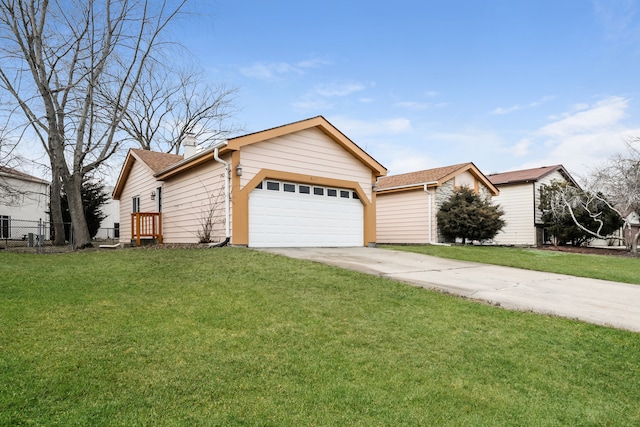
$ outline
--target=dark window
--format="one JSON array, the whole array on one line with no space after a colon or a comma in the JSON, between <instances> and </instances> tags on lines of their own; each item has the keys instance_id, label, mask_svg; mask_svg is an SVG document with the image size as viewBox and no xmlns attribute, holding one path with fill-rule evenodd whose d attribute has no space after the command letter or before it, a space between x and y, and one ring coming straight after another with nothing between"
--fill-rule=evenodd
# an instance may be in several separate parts
<instances>
[{"instance_id":1,"label":"dark window","mask_svg":"<svg viewBox=\"0 0 640 427\"><path fill-rule=\"evenodd\" d=\"M280 183L279 182L275 182L267 181L267 190L270 190L279 191L280 187Z\"/></svg>"},{"instance_id":2,"label":"dark window","mask_svg":"<svg viewBox=\"0 0 640 427\"><path fill-rule=\"evenodd\" d=\"M263 183L261 182L254 188L258 189L262 189L263 187Z\"/></svg>"},{"instance_id":3,"label":"dark window","mask_svg":"<svg viewBox=\"0 0 640 427\"><path fill-rule=\"evenodd\" d=\"M120 236L120 224L118 223L114 223L114 238L119 238Z\"/></svg>"},{"instance_id":4,"label":"dark window","mask_svg":"<svg viewBox=\"0 0 640 427\"><path fill-rule=\"evenodd\" d=\"M294 184L290 184L284 183L283 186L283 190L286 192L295 192L295 186Z\"/></svg>"},{"instance_id":5,"label":"dark window","mask_svg":"<svg viewBox=\"0 0 640 427\"><path fill-rule=\"evenodd\" d=\"M310 194L310 187L305 185L299 185L299 193L306 194Z\"/></svg>"},{"instance_id":6,"label":"dark window","mask_svg":"<svg viewBox=\"0 0 640 427\"><path fill-rule=\"evenodd\" d=\"M341 190L340 193L340 197L343 198L349 198L349 191L343 190Z\"/></svg>"},{"instance_id":7,"label":"dark window","mask_svg":"<svg viewBox=\"0 0 640 427\"><path fill-rule=\"evenodd\" d=\"M136 196L132 197L132 212L140 212L140 198L139 196Z\"/></svg>"},{"instance_id":8,"label":"dark window","mask_svg":"<svg viewBox=\"0 0 640 427\"><path fill-rule=\"evenodd\" d=\"M352 191L352 195L353 199L359 199L359 198L358 194L354 191L353 193Z\"/></svg>"},{"instance_id":9,"label":"dark window","mask_svg":"<svg viewBox=\"0 0 640 427\"><path fill-rule=\"evenodd\" d=\"M327 195L331 197L337 197L337 190L333 189L327 189Z\"/></svg>"},{"instance_id":10,"label":"dark window","mask_svg":"<svg viewBox=\"0 0 640 427\"><path fill-rule=\"evenodd\" d=\"M314 195L324 195L324 188L320 187L314 187L313 192L314 190Z\"/></svg>"},{"instance_id":11,"label":"dark window","mask_svg":"<svg viewBox=\"0 0 640 427\"><path fill-rule=\"evenodd\" d=\"M11 237L10 234L10 217L5 215L0 215L0 238L2 238L7 239Z\"/></svg>"}]
</instances>

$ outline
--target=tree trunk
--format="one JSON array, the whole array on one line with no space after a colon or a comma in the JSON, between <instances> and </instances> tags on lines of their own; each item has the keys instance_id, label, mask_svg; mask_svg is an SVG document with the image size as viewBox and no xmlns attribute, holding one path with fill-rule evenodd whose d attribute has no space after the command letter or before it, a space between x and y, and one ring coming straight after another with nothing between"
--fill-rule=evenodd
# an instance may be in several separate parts
<instances>
[{"instance_id":1,"label":"tree trunk","mask_svg":"<svg viewBox=\"0 0 640 427\"><path fill-rule=\"evenodd\" d=\"M53 226L54 234L53 245L58 246L63 246L65 243L65 233L61 201L61 181L58 173L54 170L52 170L52 180L50 200L50 219Z\"/></svg>"},{"instance_id":2,"label":"tree trunk","mask_svg":"<svg viewBox=\"0 0 640 427\"><path fill-rule=\"evenodd\" d=\"M74 249L83 249L92 246L90 234L85 214L82 198L82 177L75 175L71 175L64 180L64 187L67 197L73 232L72 241Z\"/></svg>"}]
</instances>

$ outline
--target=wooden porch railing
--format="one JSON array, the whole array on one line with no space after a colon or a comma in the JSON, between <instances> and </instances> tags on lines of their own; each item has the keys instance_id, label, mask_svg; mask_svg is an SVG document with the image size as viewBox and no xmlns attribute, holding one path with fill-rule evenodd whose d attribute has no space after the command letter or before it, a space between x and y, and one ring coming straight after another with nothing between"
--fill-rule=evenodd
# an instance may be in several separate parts
<instances>
[{"instance_id":1,"label":"wooden porch railing","mask_svg":"<svg viewBox=\"0 0 640 427\"><path fill-rule=\"evenodd\" d=\"M137 246L141 246L141 240L144 238L155 238L158 244L162 244L162 214L159 212L135 212L131 214L131 237L132 243L135 239Z\"/></svg>"}]
</instances>

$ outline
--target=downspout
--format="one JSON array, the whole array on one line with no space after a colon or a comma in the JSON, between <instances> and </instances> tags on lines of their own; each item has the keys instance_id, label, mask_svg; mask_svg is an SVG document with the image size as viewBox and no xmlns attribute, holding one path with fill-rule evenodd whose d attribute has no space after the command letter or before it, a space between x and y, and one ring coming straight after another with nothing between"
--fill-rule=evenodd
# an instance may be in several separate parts
<instances>
[{"instance_id":1,"label":"downspout","mask_svg":"<svg viewBox=\"0 0 640 427\"><path fill-rule=\"evenodd\" d=\"M224 181L225 203L225 240L219 243L215 244L210 244L209 247L222 247L228 245L231 237L230 232L230 184L229 182L231 177L230 174L230 170L231 164L225 161L219 157L219 150L220 146L224 146L228 145L226 140L221 144L214 148L214 159L218 162L224 165Z\"/></svg>"}]
</instances>

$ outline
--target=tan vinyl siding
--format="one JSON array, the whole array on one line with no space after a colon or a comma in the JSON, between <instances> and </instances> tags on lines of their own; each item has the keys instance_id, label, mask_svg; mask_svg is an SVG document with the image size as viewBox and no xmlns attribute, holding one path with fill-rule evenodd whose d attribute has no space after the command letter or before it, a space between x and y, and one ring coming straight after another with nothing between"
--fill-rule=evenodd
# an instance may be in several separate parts
<instances>
[{"instance_id":1,"label":"tan vinyl siding","mask_svg":"<svg viewBox=\"0 0 640 427\"><path fill-rule=\"evenodd\" d=\"M212 161L212 162L193 169L179 175L164 184L163 189L163 243L198 243L205 222L211 208L213 208L212 218L214 223L213 238L212 240L216 242L224 240L225 234L224 166L220 163ZM226 156L225 161L231 161L230 156Z\"/></svg>"},{"instance_id":2,"label":"tan vinyl siding","mask_svg":"<svg viewBox=\"0 0 640 427\"><path fill-rule=\"evenodd\" d=\"M241 160L243 171L241 182L242 187L262 169L269 169L313 176L327 177L337 179L358 182L367 196L371 201L372 183L371 170L319 129L312 128L242 147Z\"/></svg>"},{"instance_id":3,"label":"tan vinyl siding","mask_svg":"<svg viewBox=\"0 0 640 427\"><path fill-rule=\"evenodd\" d=\"M125 186L120 196L120 242L126 243L130 243L131 239L131 226L132 198L139 195L140 201L140 212L155 212L157 208L156 201L151 199L151 192L161 185L153 176L153 172L145 165L141 162L136 160L133 165Z\"/></svg>"},{"instance_id":4,"label":"tan vinyl siding","mask_svg":"<svg viewBox=\"0 0 640 427\"><path fill-rule=\"evenodd\" d=\"M500 194L494 198L494 202L502 207L505 213L503 217L506 224L502 231L495 237L494 241L499 244L512 245L536 245L536 233L534 223L534 188L532 183L526 184L499 186Z\"/></svg>"},{"instance_id":5,"label":"tan vinyl siding","mask_svg":"<svg viewBox=\"0 0 640 427\"><path fill-rule=\"evenodd\" d=\"M429 243L428 194L421 190L382 194L377 194L376 198L377 228L377 243Z\"/></svg>"},{"instance_id":6,"label":"tan vinyl siding","mask_svg":"<svg viewBox=\"0 0 640 427\"><path fill-rule=\"evenodd\" d=\"M475 176L469 172L465 171L457 175L454 179L454 183L455 187L467 187L474 191L477 186L477 180Z\"/></svg>"}]
</instances>

